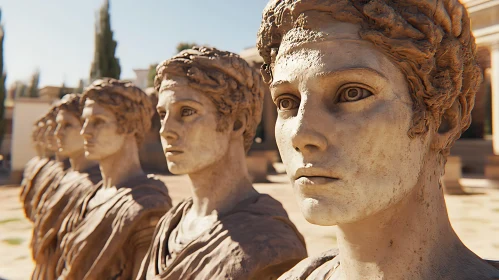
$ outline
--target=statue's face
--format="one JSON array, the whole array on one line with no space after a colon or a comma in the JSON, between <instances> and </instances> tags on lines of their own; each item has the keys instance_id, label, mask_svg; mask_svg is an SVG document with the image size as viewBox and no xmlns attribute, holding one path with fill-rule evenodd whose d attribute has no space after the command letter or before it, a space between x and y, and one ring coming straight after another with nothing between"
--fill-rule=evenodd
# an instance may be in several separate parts
<instances>
[{"instance_id":1,"label":"statue's face","mask_svg":"<svg viewBox=\"0 0 499 280\"><path fill-rule=\"evenodd\" d=\"M57 142L55 136L56 123L55 122L51 120L47 120L46 122L46 126L45 135L44 135L46 143L46 147L49 151L53 152L57 152L58 151Z\"/></svg>"},{"instance_id":2,"label":"statue's face","mask_svg":"<svg viewBox=\"0 0 499 280\"><path fill-rule=\"evenodd\" d=\"M218 112L214 103L203 93L188 86L186 78L182 77L177 77L173 80L167 80L163 81L160 91L157 109L161 119L161 127L160 132L162 144L170 172L177 174L187 174L199 172L219 162L227 153L230 140L230 131L221 132L217 131L218 119Z\"/></svg>"},{"instance_id":3,"label":"statue's face","mask_svg":"<svg viewBox=\"0 0 499 280\"><path fill-rule=\"evenodd\" d=\"M83 137L84 141L85 157L90 160L95 160L99 161L117 153L121 150L125 142L126 135L118 132L118 123L116 117L111 110L105 107L91 99L87 99L83 110L82 117L84 119L84 123L80 133Z\"/></svg>"},{"instance_id":4,"label":"statue's face","mask_svg":"<svg viewBox=\"0 0 499 280\"><path fill-rule=\"evenodd\" d=\"M57 128L56 126L55 136L57 143L59 153L64 156L69 157L76 154L81 152L83 149L83 138L80 134L81 126L79 119L73 114L65 110L60 110L56 118Z\"/></svg>"},{"instance_id":5,"label":"statue's face","mask_svg":"<svg viewBox=\"0 0 499 280\"><path fill-rule=\"evenodd\" d=\"M429 142L426 136L412 139L408 136L413 114L409 88L404 74L381 52L370 43L360 39L358 34L359 26L347 23L329 22L318 30L329 34L326 41L310 42L292 46L284 41L276 60L271 87L272 97L278 108L276 131L277 144L305 218L312 223L322 225L332 225L355 222L386 209L400 201L416 185L422 167L424 154L429 150Z\"/></svg>"}]
</instances>

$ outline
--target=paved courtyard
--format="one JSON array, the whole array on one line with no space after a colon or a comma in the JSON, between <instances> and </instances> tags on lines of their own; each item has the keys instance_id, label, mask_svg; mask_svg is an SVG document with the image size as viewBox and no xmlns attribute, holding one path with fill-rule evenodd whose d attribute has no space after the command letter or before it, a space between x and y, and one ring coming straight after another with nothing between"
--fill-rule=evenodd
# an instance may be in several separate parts
<instances>
[{"instance_id":1,"label":"paved courtyard","mask_svg":"<svg viewBox=\"0 0 499 280\"><path fill-rule=\"evenodd\" d=\"M458 234L466 245L482 258L499 259L499 189L481 188L488 185L486 181L475 179L466 179L461 182L469 187L469 191L476 194L465 196L447 196L446 199L452 224ZM14 186L0 187L0 280L22 280L29 279L33 266L28 246L31 235L31 223L25 218L18 198L20 189ZM268 176L273 183L259 184L254 185L260 192L270 194L283 203L292 220L305 237L307 243L309 254L313 255L332 247L336 245L335 229L331 227L322 227L309 224L302 216L295 201L293 194L285 176L281 175ZM174 204L190 194L188 177L184 176L162 176L169 188Z\"/></svg>"}]
</instances>

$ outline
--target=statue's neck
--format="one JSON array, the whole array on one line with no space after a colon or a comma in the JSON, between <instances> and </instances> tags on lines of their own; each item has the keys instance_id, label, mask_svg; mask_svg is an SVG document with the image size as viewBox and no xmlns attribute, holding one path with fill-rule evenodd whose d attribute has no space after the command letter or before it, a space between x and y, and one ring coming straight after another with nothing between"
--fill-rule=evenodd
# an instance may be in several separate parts
<instances>
[{"instance_id":1,"label":"statue's neck","mask_svg":"<svg viewBox=\"0 0 499 280\"><path fill-rule=\"evenodd\" d=\"M141 166L139 156L139 150L135 139L132 135L127 137L122 147L115 153L99 161L100 168L103 181L103 187L107 188L116 187L129 180L138 176L144 175L144 172Z\"/></svg>"},{"instance_id":2,"label":"statue's neck","mask_svg":"<svg viewBox=\"0 0 499 280\"><path fill-rule=\"evenodd\" d=\"M61 162L63 162L69 158L66 156L64 156L57 152L54 152L55 161L63 163Z\"/></svg>"},{"instance_id":3,"label":"statue's neck","mask_svg":"<svg viewBox=\"0 0 499 280\"><path fill-rule=\"evenodd\" d=\"M80 150L70 155L69 159L71 167L72 170L78 172L83 172L89 168L98 164L97 162L88 160L85 158L84 151L83 149Z\"/></svg>"},{"instance_id":4,"label":"statue's neck","mask_svg":"<svg viewBox=\"0 0 499 280\"><path fill-rule=\"evenodd\" d=\"M448 270L450 265L459 264L459 260L472 259L478 260L475 255L466 248L459 239L452 228L449 220L445 203L442 186L439 181L442 167L434 157L425 161L432 164L426 164L421 174L417 185L413 188L412 192L395 205L362 221L338 226L338 239L341 267L339 272L343 279L437 279L440 272Z\"/></svg>"},{"instance_id":5,"label":"statue's neck","mask_svg":"<svg viewBox=\"0 0 499 280\"><path fill-rule=\"evenodd\" d=\"M43 158L45 157L45 152L43 147L40 146L42 145L35 145L35 150L38 157Z\"/></svg>"},{"instance_id":6,"label":"statue's neck","mask_svg":"<svg viewBox=\"0 0 499 280\"><path fill-rule=\"evenodd\" d=\"M242 143L231 143L227 153L222 159L205 169L193 174L189 174L192 184L192 189L193 205L191 209L195 214L195 216L206 216L215 212L219 214L225 213L231 210L240 202L257 194L250 181L246 163L245 152Z\"/></svg>"}]
</instances>

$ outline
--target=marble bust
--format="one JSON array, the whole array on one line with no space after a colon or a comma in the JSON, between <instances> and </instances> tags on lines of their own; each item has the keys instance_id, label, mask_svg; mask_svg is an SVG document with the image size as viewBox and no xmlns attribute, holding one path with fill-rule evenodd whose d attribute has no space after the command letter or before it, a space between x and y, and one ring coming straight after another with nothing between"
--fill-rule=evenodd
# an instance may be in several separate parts
<instances>
[{"instance_id":1,"label":"marble bust","mask_svg":"<svg viewBox=\"0 0 499 280\"><path fill-rule=\"evenodd\" d=\"M31 218L33 221L38 218L41 214L42 209L49 196L49 189L53 186L57 186L65 172L69 167L69 161L68 157L60 153L57 145L57 141L55 137L55 133L57 125L56 121L56 117L58 113L58 107L56 103L49 111L45 120L45 127L44 138L46 150L50 154L54 155L53 160L42 169L42 175L35 185L33 197L30 202L31 210Z\"/></svg>"},{"instance_id":2,"label":"marble bust","mask_svg":"<svg viewBox=\"0 0 499 280\"><path fill-rule=\"evenodd\" d=\"M37 155L31 159L25 166L23 173L23 178L21 183L21 187L20 200L23 205L26 217L30 217L31 209L30 202L34 194L34 183L38 178L40 172L46 164L50 162L43 135L45 134L45 115L35 122L32 129L32 133L31 138L33 147Z\"/></svg>"},{"instance_id":3,"label":"marble bust","mask_svg":"<svg viewBox=\"0 0 499 280\"><path fill-rule=\"evenodd\" d=\"M81 117L82 109L80 102L80 94L67 94L57 105L56 128L54 133L58 149L58 154L69 159L70 167L58 181L54 181L45 192L46 200L38 216L35 220L32 240L36 241L33 256L35 263L35 268L32 279L57 279L55 268L61 253L60 248L61 236L57 235L65 217L75 206L82 194L91 188L101 180L100 170L97 162L88 160L84 157L83 138L80 134L82 123Z\"/></svg>"},{"instance_id":4,"label":"marble bust","mask_svg":"<svg viewBox=\"0 0 499 280\"><path fill-rule=\"evenodd\" d=\"M41 154L34 158L26 165L26 169L23 175L24 178L22 183L21 200L23 204L26 216L30 221L35 221L40 209L43 205L46 198L46 190L56 181L60 179L64 172L70 166L67 158L58 154L56 141L54 137L55 127L55 119L57 112L57 107L53 106L49 110L38 122L37 128L34 130L33 134L35 149Z\"/></svg>"},{"instance_id":5,"label":"marble bust","mask_svg":"<svg viewBox=\"0 0 499 280\"><path fill-rule=\"evenodd\" d=\"M160 64L157 69L155 87L159 94L157 109L161 119L160 135L169 170L174 174L187 174L191 181L192 197L181 202L164 215L157 227L149 252L144 259L138 279L275 279L307 256L303 238L289 219L281 204L270 196L258 193L250 183L245 156L253 141L257 125L261 121L264 87L260 75L236 54L207 47L195 47L184 51Z\"/></svg>"},{"instance_id":6,"label":"marble bust","mask_svg":"<svg viewBox=\"0 0 499 280\"><path fill-rule=\"evenodd\" d=\"M170 209L172 204L165 184L153 176L145 174L140 165L138 151L145 132L149 130L151 123L151 117L154 109L147 95L131 83L108 78L94 81L82 95L80 102L83 108L81 117L83 121L81 132L86 159L99 162L102 181L81 195L81 198L65 218L58 233L60 241L61 254L54 272L61 279L133 279L149 246L154 229L160 217Z\"/></svg>"},{"instance_id":7,"label":"marble bust","mask_svg":"<svg viewBox=\"0 0 499 280\"><path fill-rule=\"evenodd\" d=\"M494 263L483 260L468 249L455 233L449 221L441 181L446 159L453 144L470 125L470 114L481 78L476 59L476 46L466 9L457 1L408 0L404 1L358 0L272 0L265 9L258 37L258 48L264 60L262 75L269 86L278 111L276 127L277 144L303 214L309 222L324 226L337 225L338 250L304 260L279 279L497 279L499 272Z\"/></svg>"}]
</instances>

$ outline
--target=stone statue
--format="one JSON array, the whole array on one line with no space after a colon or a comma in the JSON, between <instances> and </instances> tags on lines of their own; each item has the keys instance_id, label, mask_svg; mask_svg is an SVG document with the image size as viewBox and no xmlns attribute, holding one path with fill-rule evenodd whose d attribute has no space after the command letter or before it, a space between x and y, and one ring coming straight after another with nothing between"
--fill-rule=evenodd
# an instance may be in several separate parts
<instances>
[{"instance_id":1,"label":"stone statue","mask_svg":"<svg viewBox=\"0 0 499 280\"><path fill-rule=\"evenodd\" d=\"M34 182L38 177L42 169L50 160L47 154L46 147L43 137L45 130L45 116L36 121L33 126L32 135L32 143L37 155L29 161L26 165L24 169L23 175L23 179L21 183L21 190L20 199L24 209L26 217L29 217L31 212L29 203L34 195L33 188Z\"/></svg>"},{"instance_id":2,"label":"stone statue","mask_svg":"<svg viewBox=\"0 0 499 280\"><path fill-rule=\"evenodd\" d=\"M377 0L272 0L265 9L258 37L258 47L264 62L262 73L266 82L270 83L271 93L278 110L276 133L278 147L304 216L311 223L326 226L338 225L337 235L339 254L333 251L305 260L279 279L494 279L499 277L499 270L473 253L460 241L449 221L440 180L449 151L455 141L470 124L470 114L481 78L476 61L476 48L466 9L456 0L433 1L424 0L391 1Z\"/></svg>"},{"instance_id":3,"label":"stone statue","mask_svg":"<svg viewBox=\"0 0 499 280\"><path fill-rule=\"evenodd\" d=\"M56 268L56 274L62 279L133 279L137 273L141 262L150 244L155 227L161 216L171 208L172 204L166 186L159 180L145 174L140 165L138 152L144 133L149 130L153 108L147 95L131 83L106 78L94 82L84 92L80 102L84 106L82 116L84 123L81 131L84 141L85 158L99 162L102 178L102 182L84 194L81 199L64 220L58 234L61 239L61 255Z\"/></svg>"},{"instance_id":4,"label":"stone statue","mask_svg":"<svg viewBox=\"0 0 499 280\"><path fill-rule=\"evenodd\" d=\"M26 217L34 221L38 211L38 207L43 204L43 196L46 189L55 181L61 178L65 169L68 167L68 162L64 158L57 155L53 156L57 149L55 139L53 135L55 130L55 117L57 113L57 107L52 107L46 115L41 118L33 132L33 137L35 148L39 154L27 164L23 175L21 198L24 208Z\"/></svg>"},{"instance_id":5,"label":"stone statue","mask_svg":"<svg viewBox=\"0 0 499 280\"><path fill-rule=\"evenodd\" d=\"M82 194L90 189L101 180L100 170L97 162L87 160L84 155L83 138L80 134L82 123L81 119L82 109L80 102L80 95L76 94L69 94L64 96L62 100L57 106L58 112L56 118L56 125L55 135L57 142L58 152L60 156L69 157L70 168L61 179L59 183L53 184L46 192L47 198L43 206L37 219L35 220L32 240L36 240L37 247L33 249L34 253L33 255L36 266L33 274L32 279L57 279L55 268L61 253L60 248L61 236L56 235L61 227L63 220L66 216L75 206Z\"/></svg>"},{"instance_id":6,"label":"stone statue","mask_svg":"<svg viewBox=\"0 0 499 280\"><path fill-rule=\"evenodd\" d=\"M307 255L304 240L288 217L281 204L270 196L258 193L250 182L245 160L245 156L253 141L257 125L261 120L264 86L259 74L237 55L212 48L198 47L182 52L158 66L155 87L159 94L157 109L162 122L160 134L169 170L174 174L188 174L192 183L192 197L181 202L166 214L157 226L153 242L141 268L138 279L275 279Z\"/></svg>"},{"instance_id":7,"label":"stone statue","mask_svg":"<svg viewBox=\"0 0 499 280\"><path fill-rule=\"evenodd\" d=\"M42 176L35 182L34 195L30 202L31 212L31 220L34 221L39 216L44 204L48 197L48 190L53 186L57 186L64 175L66 170L69 168L69 159L58 151L57 142L55 137L56 123L56 118L58 111L58 106L53 106L47 115L45 125L46 128L44 136L46 147L46 149L49 153L54 155L54 159L42 169ZM32 239L32 246L34 241L37 241Z\"/></svg>"}]
</instances>

